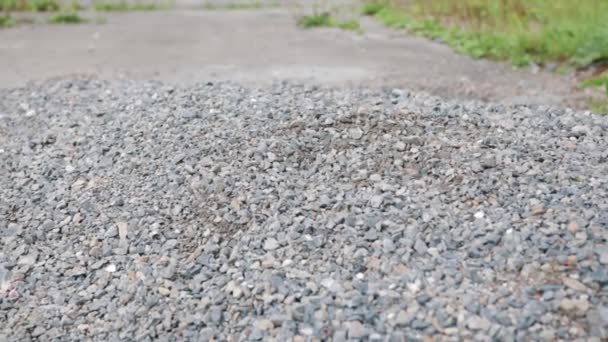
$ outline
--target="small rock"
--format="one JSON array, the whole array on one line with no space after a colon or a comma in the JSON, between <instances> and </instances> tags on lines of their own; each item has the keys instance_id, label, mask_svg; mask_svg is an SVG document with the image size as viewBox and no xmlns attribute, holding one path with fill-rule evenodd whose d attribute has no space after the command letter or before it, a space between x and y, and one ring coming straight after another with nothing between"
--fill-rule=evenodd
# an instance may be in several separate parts
<instances>
[{"instance_id":1,"label":"small rock","mask_svg":"<svg viewBox=\"0 0 608 342\"><path fill-rule=\"evenodd\" d=\"M105 271L110 272L108 273L112 273L116 272L117 268L115 264L111 264L105 267Z\"/></svg>"},{"instance_id":2,"label":"small rock","mask_svg":"<svg viewBox=\"0 0 608 342\"><path fill-rule=\"evenodd\" d=\"M574 299L564 298L560 303L560 307L562 310L569 311L577 311L580 313L584 313L588 310L590 305L588 301L585 299Z\"/></svg>"},{"instance_id":3,"label":"small rock","mask_svg":"<svg viewBox=\"0 0 608 342\"><path fill-rule=\"evenodd\" d=\"M417 252L421 254L425 254L427 252L428 248L425 242L419 239L417 239L415 243L414 248Z\"/></svg>"},{"instance_id":4,"label":"small rock","mask_svg":"<svg viewBox=\"0 0 608 342\"><path fill-rule=\"evenodd\" d=\"M405 144L410 145L421 145L423 144L423 140L418 136L409 136L407 137L406 137L402 140Z\"/></svg>"},{"instance_id":5,"label":"small rock","mask_svg":"<svg viewBox=\"0 0 608 342\"><path fill-rule=\"evenodd\" d=\"M395 150L402 152L403 151L406 149L406 144L404 142L398 141L394 146Z\"/></svg>"},{"instance_id":6,"label":"small rock","mask_svg":"<svg viewBox=\"0 0 608 342\"><path fill-rule=\"evenodd\" d=\"M199 332L199 337L200 341L205 342L209 342L213 340L214 336L214 329L210 327L204 327L206 328L202 328Z\"/></svg>"},{"instance_id":7,"label":"small rock","mask_svg":"<svg viewBox=\"0 0 608 342\"><path fill-rule=\"evenodd\" d=\"M369 179L371 180L369 181L375 182L379 182L383 179L382 178L379 174L375 173L371 175L370 175Z\"/></svg>"},{"instance_id":8,"label":"small rock","mask_svg":"<svg viewBox=\"0 0 608 342\"><path fill-rule=\"evenodd\" d=\"M590 133L590 129L586 126L584 125L577 125L573 127L572 126L571 132L573 137L579 137L587 135Z\"/></svg>"},{"instance_id":9,"label":"small rock","mask_svg":"<svg viewBox=\"0 0 608 342\"><path fill-rule=\"evenodd\" d=\"M409 92L406 90L395 88L394 87L391 91L391 95L394 97L407 97L409 96Z\"/></svg>"},{"instance_id":10,"label":"small rock","mask_svg":"<svg viewBox=\"0 0 608 342\"><path fill-rule=\"evenodd\" d=\"M110 226L106 231L104 234L104 237L107 238L113 238L117 236L118 236L118 231L114 226Z\"/></svg>"},{"instance_id":11,"label":"small rock","mask_svg":"<svg viewBox=\"0 0 608 342\"><path fill-rule=\"evenodd\" d=\"M602 248L595 251L598 256L598 260L601 264L606 265L608 265L608 248Z\"/></svg>"},{"instance_id":12,"label":"small rock","mask_svg":"<svg viewBox=\"0 0 608 342\"><path fill-rule=\"evenodd\" d=\"M375 195L377 196L373 196L370 200L370 205L374 208L379 208L381 205L383 201L383 197L379 195Z\"/></svg>"},{"instance_id":13,"label":"small rock","mask_svg":"<svg viewBox=\"0 0 608 342\"><path fill-rule=\"evenodd\" d=\"M267 319L261 319L257 321L256 320L255 326L256 328L264 331L273 329L274 327L274 325L272 321Z\"/></svg>"},{"instance_id":14,"label":"small rock","mask_svg":"<svg viewBox=\"0 0 608 342\"><path fill-rule=\"evenodd\" d=\"M359 339L364 337L367 335L364 327L362 323L358 321L351 321L346 324L348 328L348 335L349 339Z\"/></svg>"},{"instance_id":15,"label":"small rock","mask_svg":"<svg viewBox=\"0 0 608 342\"><path fill-rule=\"evenodd\" d=\"M266 240L264 243L263 248L268 251L271 251L276 249L280 247L280 246L277 240L276 239L271 237L271 238L266 239Z\"/></svg>"},{"instance_id":16,"label":"small rock","mask_svg":"<svg viewBox=\"0 0 608 342\"><path fill-rule=\"evenodd\" d=\"M18 264L23 265L30 265L30 266L35 264L38 257L38 254L36 253L32 253L21 257L18 262Z\"/></svg>"},{"instance_id":17,"label":"small rock","mask_svg":"<svg viewBox=\"0 0 608 342\"><path fill-rule=\"evenodd\" d=\"M476 315L470 317L467 321L467 327L468 327L473 330L480 330L484 331L488 330L491 326L491 322L486 319Z\"/></svg>"},{"instance_id":18,"label":"small rock","mask_svg":"<svg viewBox=\"0 0 608 342\"><path fill-rule=\"evenodd\" d=\"M390 253L394 251L395 250L395 246L393 240L389 238L385 238L382 242L383 242L383 249L385 253Z\"/></svg>"},{"instance_id":19,"label":"small rock","mask_svg":"<svg viewBox=\"0 0 608 342\"><path fill-rule=\"evenodd\" d=\"M333 338L332 341L337 342L345 342L348 340L347 337L347 331L345 330L338 330L333 334Z\"/></svg>"},{"instance_id":20,"label":"small rock","mask_svg":"<svg viewBox=\"0 0 608 342\"><path fill-rule=\"evenodd\" d=\"M301 334L305 336L310 336L314 334L314 329L310 326L305 324L301 324L299 328L300 335Z\"/></svg>"},{"instance_id":21,"label":"small rock","mask_svg":"<svg viewBox=\"0 0 608 342\"><path fill-rule=\"evenodd\" d=\"M267 253L262 260L261 266L264 268L272 268L275 262L275 258L269 253Z\"/></svg>"},{"instance_id":22,"label":"small rock","mask_svg":"<svg viewBox=\"0 0 608 342\"><path fill-rule=\"evenodd\" d=\"M339 283L335 280L331 278L326 278L321 281L321 285L327 289L332 292L341 292L342 288Z\"/></svg>"},{"instance_id":23,"label":"small rock","mask_svg":"<svg viewBox=\"0 0 608 342\"><path fill-rule=\"evenodd\" d=\"M357 140L362 138L363 134L363 132L360 128L356 127L358 128L353 128L349 130L349 134L350 138Z\"/></svg>"},{"instance_id":24,"label":"small rock","mask_svg":"<svg viewBox=\"0 0 608 342\"><path fill-rule=\"evenodd\" d=\"M538 216L542 215L546 212L546 208L541 204L536 204L538 205L533 205L531 208L531 214L534 216Z\"/></svg>"},{"instance_id":25,"label":"small rock","mask_svg":"<svg viewBox=\"0 0 608 342\"><path fill-rule=\"evenodd\" d=\"M583 292L587 290L587 287L579 281L570 277L563 277L562 282L563 280L564 285L574 290Z\"/></svg>"},{"instance_id":26,"label":"small rock","mask_svg":"<svg viewBox=\"0 0 608 342\"><path fill-rule=\"evenodd\" d=\"M172 212L171 212L173 216L177 216L181 213L183 209L181 205L176 205L172 208Z\"/></svg>"},{"instance_id":27,"label":"small rock","mask_svg":"<svg viewBox=\"0 0 608 342\"><path fill-rule=\"evenodd\" d=\"M40 326L37 326L31 333L33 337L37 337L45 333L46 331L47 330Z\"/></svg>"},{"instance_id":28,"label":"small rock","mask_svg":"<svg viewBox=\"0 0 608 342\"><path fill-rule=\"evenodd\" d=\"M592 336L598 337L602 339L608 339L608 306L601 306L601 305L595 309L589 310L586 317L590 328L590 332Z\"/></svg>"},{"instance_id":29,"label":"small rock","mask_svg":"<svg viewBox=\"0 0 608 342\"><path fill-rule=\"evenodd\" d=\"M125 241L126 241L128 233L128 226L127 222L124 222L120 221L122 222L117 222L116 224L118 231L118 233L120 240Z\"/></svg>"},{"instance_id":30,"label":"small rock","mask_svg":"<svg viewBox=\"0 0 608 342\"><path fill-rule=\"evenodd\" d=\"M406 326L410 324L414 317L414 315L409 313L404 310L400 310L396 315L394 321L397 326Z\"/></svg>"},{"instance_id":31,"label":"small rock","mask_svg":"<svg viewBox=\"0 0 608 342\"><path fill-rule=\"evenodd\" d=\"M200 117L200 115L194 111L189 109L183 109L181 112L181 117L185 119L192 119Z\"/></svg>"},{"instance_id":32,"label":"small rock","mask_svg":"<svg viewBox=\"0 0 608 342\"><path fill-rule=\"evenodd\" d=\"M555 331L551 329L545 329L538 335L545 341L551 341L555 340Z\"/></svg>"}]
</instances>

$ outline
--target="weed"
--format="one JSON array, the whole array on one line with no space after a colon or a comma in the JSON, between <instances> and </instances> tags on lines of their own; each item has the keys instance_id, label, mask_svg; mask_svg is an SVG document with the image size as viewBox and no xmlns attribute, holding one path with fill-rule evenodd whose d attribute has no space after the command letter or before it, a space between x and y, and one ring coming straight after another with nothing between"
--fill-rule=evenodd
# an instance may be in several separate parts
<instances>
[{"instance_id":1,"label":"weed","mask_svg":"<svg viewBox=\"0 0 608 342\"><path fill-rule=\"evenodd\" d=\"M55 11L59 10L61 6L59 2L55 0L0 0L0 10L5 12L12 11L31 11L44 12Z\"/></svg>"},{"instance_id":2,"label":"weed","mask_svg":"<svg viewBox=\"0 0 608 342\"><path fill-rule=\"evenodd\" d=\"M376 15L379 11L383 9L385 5L383 3L377 2L372 2L370 3L365 3L362 8L361 13L364 15L368 16L372 16Z\"/></svg>"},{"instance_id":3,"label":"weed","mask_svg":"<svg viewBox=\"0 0 608 342\"><path fill-rule=\"evenodd\" d=\"M151 4L135 4L129 7L130 10L139 11L151 11L159 9L159 6L155 4L153 4L149 3Z\"/></svg>"},{"instance_id":4,"label":"weed","mask_svg":"<svg viewBox=\"0 0 608 342\"><path fill-rule=\"evenodd\" d=\"M345 21L338 21L335 23L335 27L337 27L341 29L354 31L359 32L363 31L362 30L360 26L360 23L356 20L347 20Z\"/></svg>"},{"instance_id":5,"label":"weed","mask_svg":"<svg viewBox=\"0 0 608 342\"><path fill-rule=\"evenodd\" d=\"M278 7L281 5L278 1L269 2L265 2L258 0L257 1L243 2L233 2L225 4L217 4L211 1L206 2L203 7L204 9L211 10L247 10L267 8Z\"/></svg>"},{"instance_id":6,"label":"weed","mask_svg":"<svg viewBox=\"0 0 608 342\"><path fill-rule=\"evenodd\" d=\"M303 16L298 19L298 25L303 28L326 27L332 27L339 28L347 30L351 30L360 32L361 30L359 22L355 20L348 20L344 21L336 19L326 12L322 14L318 14Z\"/></svg>"},{"instance_id":7,"label":"weed","mask_svg":"<svg viewBox=\"0 0 608 342\"><path fill-rule=\"evenodd\" d=\"M155 10L159 7L155 4L135 4L131 5L126 2L122 1L120 2L98 2L94 4L95 10L100 11L131 11L129 10L138 11L146 11Z\"/></svg>"},{"instance_id":8,"label":"weed","mask_svg":"<svg viewBox=\"0 0 608 342\"><path fill-rule=\"evenodd\" d=\"M27 8L32 11L43 12L55 11L59 10L60 6L60 5L57 1L53 0L29 0L27 3Z\"/></svg>"},{"instance_id":9,"label":"weed","mask_svg":"<svg viewBox=\"0 0 608 342\"><path fill-rule=\"evenodd\" d=\"M86 20L78 15L78 13L74 12L63 12L52 15L49 19L49 23L54 24L76 24L86 22Z\"/></svg>"},{"instance_id":10,"label":"weed","mask_svg":"<svg viewBox=\"0 0 608 342\"><path fill-rule=\"evenodd\" d=\"M79 2L80 1L73 0L67 7L68 10L73 11L79 11L87 9Z\"/></svg>"},{"instance_id":11,"label":"weed","mask_svg":"<svg viewBox=\"0 0 608 342\"><path fill-rule=\"evenodd\" d=\"M4 16L0 16L0 28L4 28L13 26L14 24L15 26L15 20L11 17L7 15L2 15Z\"/></svg>"},{"instance_id":12,"label":"weed","mask_svg":"<svg viewBox=\"0 0 608 342\"><path fill-rule=\"evenodd\" d=\"M264 7L263 3L259 1L254 1L256 2L246 3L230 3L225 6L226 9L231 9L235 10L244 9L258 9Z\"/></svg>"},{"instance_id":13,"label":"weed","mask_svg":"<svg viewBox=\"0 0 608 342\"><path fill-rule=\"evenodd\" d=\"M332 22L332 17L328 14L322 14L318 15L311 15L303 16L298 19L298 25L305 28L322 27L331 27L333 23Z\"/></svg>"},{"instance_id":14,"label":"weed","mask_svg":"<svg viewBox=\"0 0 608 342\"><path fill-rule=\"evenodd\" d=\"M8 16L8 12L13 11L18 9L19 5L19 3L15 0L0 0L0 11L6 12L4 14L5 18L6 17Z\"/></svg>"},{"instance_id":15,"label":"weed","mask_svg":"<svg viewBox=\"0 0 608 342\"><path fill-rule=\"evenodd\" d=\"M605 88L606 93L608 94L608 76L597 76L599 77L592 78L587 80L582 83L582 87L586 88L591 87L601 87Z\"/></svg>"},{"instance_id":16,"label":"weed","mask_svg":"<svg viewBox=\"0 0 608 342\"><path fill-rule=\"evenodd\" d=\"M581 85L584 88L591 88L589 87L598 88L603 88L605 92L606 96L604 99L600 100L596 99L591 101L590 105L593 111L599 113L608 114L608 72L605 72L604 75L597 76L593 78L585 80Z\"/></svg>"}]
</instances>

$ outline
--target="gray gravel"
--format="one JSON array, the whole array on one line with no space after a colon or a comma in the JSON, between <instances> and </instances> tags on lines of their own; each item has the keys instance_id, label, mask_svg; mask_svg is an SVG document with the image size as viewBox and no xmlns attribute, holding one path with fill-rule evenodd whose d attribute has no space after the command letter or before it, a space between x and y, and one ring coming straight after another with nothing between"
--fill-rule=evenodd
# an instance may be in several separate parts
<instances>
[{"instance_id":1,"label":"gray gravel","mask_svg":"<svg viewBox=\"0 0 608 342\"><path fill-rule=\"evenodd\" d=\"M155 340L404 341L432 336L437 340L604 340L608 338L608 119L586 113L539 107L509 107L472 102L450 102L397 89L337 89L283 83L261 89L249 89L230 84L202 84L184 89L158 83L65 79L0 92L0 340Z\"/></svg>"}]
</instances>

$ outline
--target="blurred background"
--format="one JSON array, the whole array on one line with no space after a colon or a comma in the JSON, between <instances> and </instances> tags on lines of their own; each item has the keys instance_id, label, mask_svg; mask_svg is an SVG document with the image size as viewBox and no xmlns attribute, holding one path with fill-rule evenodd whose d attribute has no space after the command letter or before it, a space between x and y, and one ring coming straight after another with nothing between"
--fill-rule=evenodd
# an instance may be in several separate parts
<instances>
[{"instance_id":1,"label":"blurred background","mask_svg":"<svg viewBox=\"0 0 608 342\"><path fill-rule=\"evenodd\" d=\"M350 36L325 32L316 39L319 50L329 43L338 48L347 41L356 41L349 51L335 52L337 60L340 54L356 59L363 55L352 52L377 49L375 43L360 43L389 35L409 36L446 46L453 52L468 59L495 62L500 71L496 74L485 64L474 64L449 56L438 48L421 42L396 43L385 54L387 62L386 69L405 70L402 79L408 79L415 87L438 89L442 86L424 83L414 69L419 68L433 69L435 65L452 64L455 71L437 66L436 74L454 74L445 78L446 88L456 88L449 84L452 79L465 80L479 97L484 98L488 87L501 87L494 78L503 77L523 88L531 86L530 73L553 80L542 80L542 88L565 88L556 92L558 97L568 97L567 104L604 113L608 110L608 0L334 0L55 0L0 0L0 45L4 39L6 57L13 53L11 61L23 69L21 73L26 74L33 60L24 65L13 47L23 46L23 53L49 41L49 37L35 39L14 33L2 35L2 31L43 25L105 25L137 33L133 35L135 41L150 40L149 34L158 33L158 40L165 42L170 39L189 41L182 32L213 29L212 22L220 37L228 28L227 20L236 31L264 27L265 41L270 42L278 39L277 34L290 39L263 52L255 51L260 62L274 63L296 59L299 64L302 58L276 55L276 49L293 48L292 56L296 55L299 40L287 25L292 25L303 31L307 29L330 29L350 32ZM358 76L366 73L380 73L375 66L366 65L364 60L350 63L346 57L341 65L323 64L327 50L309 53L310 69L318 73L342 73L341 67L356 79L371 78ZM201 25L210 26L190 29L185 25L179 35L163 38L164 30L173 31L194 16L200 16ZM97 38L111 28L99 28L87 33L94 38L84 44L100 51ZM75 40L67 30L57 29L57 49L69 48L59 35ZM93 61L98 68L121 52L118 47L112 55ZM218 49L233 51L236 43L227 39ZM517 74L504 73L499 65L527 72ZM304 53L317 48L312 41L298 53ZM392 63L400 58L395 50L402 46L402 63ZM209 39L202 36L191 44L205 44ZM489 76L482 78L470 70L476 68ZM291 23L277 19L279 15L289 16ZM137 69L138 65L120 65L122 69ZM73 53L75 65L79 65L77 51ZM426 58L435 59L434 64L424 64ZM278 63L275 74L285 69ZM484 90L474 89L485 81ZM180 72L179 64L172 67L176 73ZM228 12L245 12L249 14L228 14ZM382 53L372 57L377 62ZM383 34L376 26L387 29ZM529 99L538 95L527 94ZM75 72L87 68L74 68ZM176 10L182 19L177 19ZM157 24L150 26L153 19Z\"/></svg>"}]
</instances>

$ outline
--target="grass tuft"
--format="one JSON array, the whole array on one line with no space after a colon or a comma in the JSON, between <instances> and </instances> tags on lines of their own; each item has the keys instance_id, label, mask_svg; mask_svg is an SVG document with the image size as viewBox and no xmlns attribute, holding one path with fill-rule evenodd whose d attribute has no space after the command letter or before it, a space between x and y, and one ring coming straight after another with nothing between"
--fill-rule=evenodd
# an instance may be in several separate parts
<instances>
[{"instance_id":1,"label":"grass tuft","mask_svg":"<svg viewBox=\"0 0 608 342\"><path fill-rule=\"evenodd\" d=\"M265 2L258 0L254 1L234 2L223 4L218 4L212 1L207 1L203 6L204 9L209 10L251 10L258 9L279 7L280 5L279 1Z\"/></svg>"},{"instance_id":2,"label":"grass tuft","mask_svg":"<svg viewBox=\"0 0 608 342\"><path fill-rule=\"evenodd\" d=\"M298 19L298 25L304 28L327 27L339 28L349 30L360 32L361 28L359 22L355 20L347 20L345 21L339 20L331 16L330 14L325 13L323 14L311 15L303 16Z\"/></svg>"},{"instance_id":3,"label":"grass tuft","mask_svg":"<svg viewBox=\"0 0 608 342\"><path fill-rule=\"evenodd\" d=\"M81 11L86 9L86 7L76 0L72 0L68 6L66 6L66 9L73 12L77 11Z\"/></svg>"},{"instance_id":4,"label":"grass tuft","mask_svg":"<svg viewBox=\"0 0 608 342\"><path fill-rule=\"evenodd\" d=\"M158 9L158 6L155 4L129 4L126 2L122 1L120 2L98 2L94 4L94 9L98 11L149 11Z\"/></svg>"},{"instance_id":5,"label":"grass tuft","mask_svg":"<svg viewBox=\"0 0 608 342\"><path fill-rule=\"evenodd\" d=\"M11 17L7 15L3 15L5 16L0 16L0 28L6 28L15 25L15 20Z\"/></svg>"},{"instance_id":6,"label":"grass tuft","mask_svg":"<svg viewBox=\"0 0 608 342\"><path fill-rule=\"evenodd\" d=\"M46 12L57 11L60 9L60 5L57 1L53 0L29 0L27 3L27 8L32 11L42 12Z\"/></svg>"},{"instance_id":7,"label":"grass tuft","mask_svg":"<svg viewBox=\"0 0 608 342\"><path fill-rule=\"evenodd\" d=\"M363 15L370 16L374 16L386 6L382 3L378 2L371 2L369 3L365 3L362 8L361 12Z\"/></svg>"},{"instance_id":8,"label":"grass tuft","mask_svg":"<svg viewBox=\"0 0 608 342\"><path fill-rule=\"evenodd\" d=\"M0 0L0 11L5 12L4 17L7 17L9 11L22 10L24 8L20 8L21 4L16 0Z\"/></svg>"},{"instance_id":9,"label":"grass tuft","mask_svg":"<svg viewBox=\"0 0 608 342\"><path fill-rule=\"evenodd\" d=\"M319 15L309 15L303 16L298 19L298 25L304 28L325 27L331 27L333 23L332 22L332 17L328 14L323 14Z\"/></svg>"},{"instance_id":10,"label":"grass tuft","mask_svg":"<svg viewBox=\"0 0 608 342\"><path fill-rule=\"evenodd\" d=\"M86 22L86 20L78 15L78 13L74 12L64 12L62 13L58 13L51 16L48 21L52 24L76 24Z\"/></svg>"},{"instance_id":11,"label":"grass tuft","mask_svg":"<svg viewBox=\"0 0 608 342\"><path fill-rule=\"evenodd\" d=\"M593 87L603 87L608 95L608 75L606 76L600 76L593 78L587 80L582 83L582 87L586 88Z\"/></svg>"},{"instance_id":12,"label":"grass tuft","mask_svg":"<svg viewBox=\"0 0 608 342\"><path fill-rule=\"evenodd\" d=\"M30 11L43 12L58 11L61 7L59 2L55 0L0 0L0 11Z\"/></svg>"}]
</instances>

